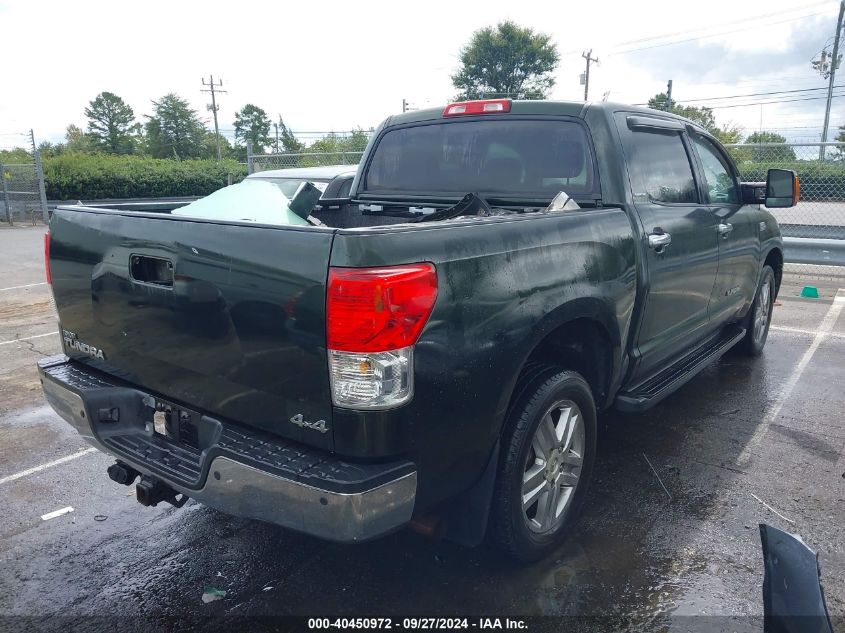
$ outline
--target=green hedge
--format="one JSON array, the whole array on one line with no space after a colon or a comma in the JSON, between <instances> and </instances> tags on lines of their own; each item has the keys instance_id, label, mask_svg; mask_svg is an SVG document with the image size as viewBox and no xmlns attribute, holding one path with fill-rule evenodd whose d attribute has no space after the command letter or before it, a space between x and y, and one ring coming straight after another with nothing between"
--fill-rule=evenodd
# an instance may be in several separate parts
<instances>
[{"instance_id":1,"label":"green hedge","mask_svg":"<svg viewBox=\"0 0 845 633\"><path fill-rule=\"evenodd\" d=\"M53 200L89 200L115 198L145 198L183 196L205 196L226 185L228 175L232 174L233 182L238 182L246 176L246 166L232 160L188 160L156 159L145 157L90 154L65 154L44 159L44 164L47 198ZM742 179L746 181L764 181L769 168L794 169L801 179L801 198L806 201L840 199L845 199L845 162L790 161L780 162L753 162L741 155L736 157ZM303 167L308 162L303 157Z\"/></svg>"},{"instance_id":2,"label":"green hedge","mask_svg":"<svg viewBox=\"0 0 845 633\"><path fill-rule=\"evenodd\" d=\"M742 180L749 182L762 182L766 180L767 173L770 168L790 169L796 171L800 179L801 193L801 199L805 201L818 201L841 200L845 199L845 162L827 162L809 161L767 162L739 162L738 167Z\"/></svg>"},{"instance_id":3,"label":"green hedge","mask_svg":"<svg viewBox=\"0 0 845 633\"><path fill-rule=\"evenodd\" d=\"M190 196L203 196L227 185L227 175L232 174L233 182L238 182L246 176L246 167L236 161L226 160L219 163L214 160L186 160L156 159L145 157L86 154L66 154L44 159L45 184L48 200L89 200L115 198L132 198Z\"/></svg>"}]
</instances>

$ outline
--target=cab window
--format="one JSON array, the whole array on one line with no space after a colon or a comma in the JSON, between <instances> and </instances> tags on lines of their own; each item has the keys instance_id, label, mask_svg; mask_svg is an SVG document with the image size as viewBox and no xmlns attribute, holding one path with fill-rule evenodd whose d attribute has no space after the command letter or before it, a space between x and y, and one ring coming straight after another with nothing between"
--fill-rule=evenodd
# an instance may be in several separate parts
<instances>
[{"instance_id":1,"label":"cab window","mask_svg":"<svg viewBox=\"0 0 845 633\"><path fill-rule=\"evenodd\" d=\"M709 139L698 135L692 135L693 142L701 162L704 179L704 186L706 198L705 203L714 204L737 204L740 198L737 183L732 170L724 157Z\"/></svg>"},{"instance_id":2,"label":"cab window","mask_svg":"<svg viewBox=\"0 0 845 633\"><path fill-rule=\"evenodd\" d=\"M674 131L649 131L633 131L631 135L629 165L634 196L635 200L673 204L693 204L699 201L690 160L680 134Z\"/></svg>"}]
</instances>

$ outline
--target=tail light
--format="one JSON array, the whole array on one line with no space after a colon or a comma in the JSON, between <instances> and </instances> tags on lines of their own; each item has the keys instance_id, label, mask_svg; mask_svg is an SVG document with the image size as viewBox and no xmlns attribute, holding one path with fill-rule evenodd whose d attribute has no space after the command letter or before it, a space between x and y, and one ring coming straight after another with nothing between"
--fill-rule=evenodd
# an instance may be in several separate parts
<instances>
[{"instance_id":1,"label":"tail light","mask_svg":"<svg viewBox=\"0 0 845 633\"><path fill-rule=\"evenodd\" d=\"M45 268L46 282L52 286L52 278L50 264L50 248L51 238L49 230L44 234L44 250Z\"/></svg>"},{"instance_id":2,"label":"tail light","mask_svg":"<svg viewBox=\"0 0 845 633\"><path fill-rule=\"evenodd\" d=\"M509 112L511 107L511 99L491 99L489 100L479 100L459 102L449 104L445 109L442 116L447 117L469 115L504 113Z\"/></svg>"},{"instance_id":3,"label":"tail light","mask_svg":"<svg viewBox=\"0 0 845 633\"><path fill-rule=\"evenodd\" d=\"M437 296L437 280L435 266L425 263L373 268L330 268L327 293L327 342L334 405L351 408L383 409L397 406L410 400L413 390L413 348L432 311Z\"/></svg>"}]
</instances>

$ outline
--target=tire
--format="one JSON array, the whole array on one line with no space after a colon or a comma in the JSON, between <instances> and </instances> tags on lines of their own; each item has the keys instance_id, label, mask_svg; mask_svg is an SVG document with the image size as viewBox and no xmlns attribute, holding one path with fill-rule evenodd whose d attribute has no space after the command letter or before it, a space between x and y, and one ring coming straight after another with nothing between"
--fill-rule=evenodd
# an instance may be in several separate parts
<instances>
[{"instance_id":1,"label":"tire","mask_svg":"<svg viewBox=\"0 0 845 633\"><path fill-rule=\"evenodd\" d=\"M755 357L761 355L766 342L772 315L772 311L776 290L776 284L773 269L766 264L763 269L753 303L745 322L746 334L737 346L737 350L743 355Z\"/></svg>"},{"instance_id":2,"label":"tire","mask_svg":"<svg viewBox=\"0 0 845 633\"><path fill-rule=\"evenodd\" d=\"M576 372L553 367L546 367L539 371L535 369L527 383L523 383L508 417L502 438L502 447L490 517L490 536L495 546L519 562L532 562L545 557L563 542L581 507L589 482L595 458L597 425L595 403L588 383Z\"/></svg>"}]
</instances>

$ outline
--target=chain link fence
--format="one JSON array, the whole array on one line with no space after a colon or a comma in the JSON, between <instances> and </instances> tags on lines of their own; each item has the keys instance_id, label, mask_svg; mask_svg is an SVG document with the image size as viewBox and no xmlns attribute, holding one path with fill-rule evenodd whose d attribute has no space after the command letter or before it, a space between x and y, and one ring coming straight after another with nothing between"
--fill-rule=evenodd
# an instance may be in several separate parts
<instances>
[{"instance_id":1,"label":"chain link fence","mask_svg":"<svg viewBox=\"0 0 845 633\"><path fill-rule=\"evenodd\" d=\"M306 152L304 153L270 154L248 155L248 169L249 173L271 170L304 167L339 165L356 166L362 157L363 152Z\"/></svg>"},{"instance_id":2,"label":"chain link fence","mask_svg":"<svg viewBox=\"0 0 845 633\"><path fill-rule=\"evenodd\" d=\"M780 225L784 236L800 238L822 238L845 239L845 143L819 143L797 144L777 143L759 145L753 144L727 145L738 166L743 181L765 181L768 169L779 168L795 170L799 176L801 187L800 203L793 208L772 210Z\"/></svg>"},{"instance_id":3,"label":"chain link fence","mask_svg":"<svg viewBox=\"0 0 845 633\"><path fill-rule=\"evenodd\" d=\"M797 172L801 185L800 200L796 207L769 210L777 219L785 240L786 271L797 280L804 279L811 281L836 278L845 274L845 205L845 143L772 143L768 144L740 144L727 146L737 164L743 182L765 182L768 169L775 168L791 169Z\"/></svg>"},{"instance_id":4,"label":"chain link fence","mask_svg":"<svg viewBox=\"0 0 845 633\"><path fill-rule=\"evenodd\" d=\"M2 197L0 201L0 218L12 226L15 222L30 222L34 225L38 219L46 223L49 219L44 185L43 170L40 163L40 156L35 151L32 163L0 163L0 185Z\"/></svg>"}]
</instances>

